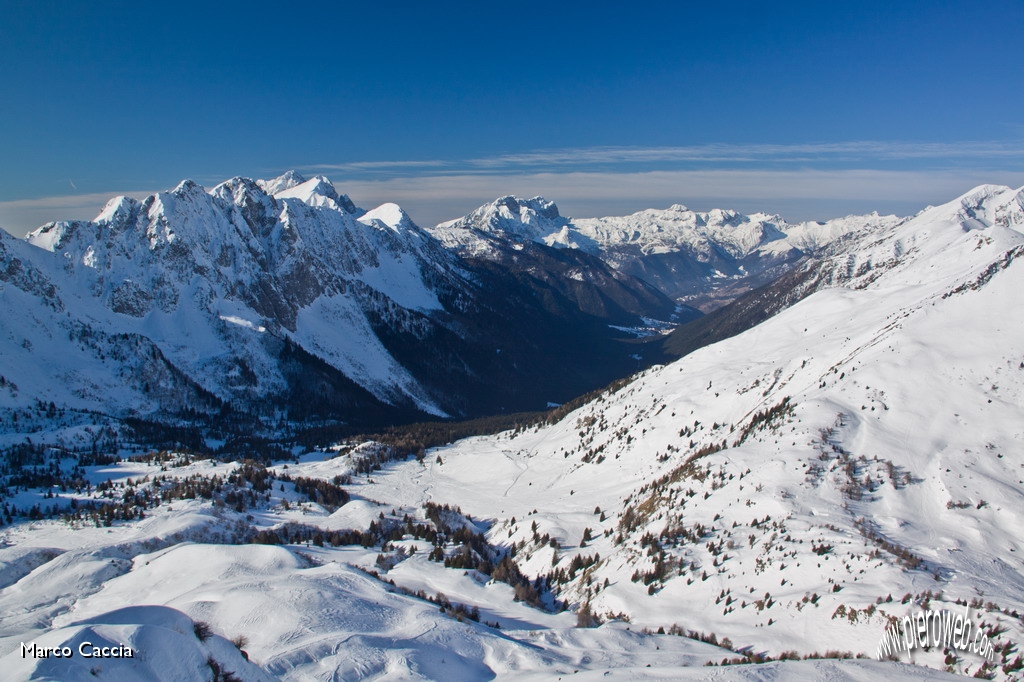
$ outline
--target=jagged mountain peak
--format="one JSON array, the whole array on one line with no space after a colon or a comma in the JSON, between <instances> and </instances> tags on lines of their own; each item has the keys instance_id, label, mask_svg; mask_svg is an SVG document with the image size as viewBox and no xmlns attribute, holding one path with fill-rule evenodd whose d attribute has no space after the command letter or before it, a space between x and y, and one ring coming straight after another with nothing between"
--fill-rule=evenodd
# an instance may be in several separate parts
<instances>
[{"instance_id":1,"label":"jagged mountain peak","mask_svg":"<svg viewBox=\"0 0 1024 682\"><path fill-rule=\"evenodd\" d=\"M321 197L327 199L335 200L338 196L337 190L329 179L323 176L316 176L303 182L281 190L273 194L277 198L298 198L308 203L312 201L314 197Z\"/></svg>"},{"instance_id":2,"label":"jagged mountain peak","mask_svg":"<svg viewBox=\"0 0 1024 682\"><path fill-rule=\"evenodd\" d=\"M541 196L536 196L530 199L524 199L509 195L501 197L491 204L494 208L508 213L508 217L517 217L528 222L533 215L548 219L556 219L560 217L557 205Z\"/></svg>"},{"instance_id":3,"label":"jagged mountain peak","mask_svg":"<svg viewBox=\"0 0 1024 682\"><path fill-rule=\"evenodd\" d=\"M126 196L120 196L110 199L98 215L94 222L111 224L116 223L122 223L127 221L139 211L141 205L139 201L133 198Z\"/></svg>"},{"instance_id":4,"label":"jagged mountain peak","mask_svg":"<svg viewBox=\"0 0 1024 682\"><path fill-rule=\"evenodd\" d=\"M419 231L419 229L405 210L397 204L388 202L368 211L358 218L359 222L369 225L375 223L381 223L396 232L411 230Z\"/></svg>"},{"instance_id":5,"label":"jagged mountain peak","mask_svg":"<svg viewBox=\"0 0 1024 682\"><path fill-rule=\"evenodd\" d=\"M170 193L180 198L184 198L188 196L195 196L206 192L205 188L194 181L190 179L186 178L179 183Z\"/></svg>"},{"instance_id":6,"label":"jagged mountain peak","mask_svg":"<svg viewBox=\"0 0 1024 682\"><path fill-rule=\"evenodd\" d=\"M272 205L274 196L265 190L264 186L258 181L243 177L237 176L215 186L209 193L218 198L241 207L253 203L265 204L269 198Z\"/></svg>"},{"instance_id":7,"label":"jagged mountain peak","mask_svg":"<svg viewBox=\"0 0 1024 682\"><path fill-rule=\"evenodd\" d=\"M311 206L324 206L338 209L355 216L361 215L364 211L356 206L347 195L339 193L332 182L326 176L316 176L310 179L278 191L272 195L278 199L297 199Z\"/></svg>"},{"instance_id":8,"label":"jagged mountain peak","mask_svg":"<svg viewBox=\"0 0 1024 682\"><path fill-rule=\"evenodd\" d=\"M1005 185L985 184L974 188L953 200L937 206L929 206L918 213L915 219L925 216L937 224L958 225L960 229L967 231L976 230L983 230L996 225L1020 230L1024 223L1024 188L1014 189Z\"/></svg>"},{"instance_id":9,"label":"jagged mountain peak","mask_svg":"<svg viewBox=\"0 0 1024 682\"><path fill-rule=\"evenodd\" d=\"M325 176L320 175L307 179L293 171L289 172L273 180L254 180L243 177L236 177L222 183L210 191L211 194L241 207L254 204L262 204L269 207L275 205L273 200L296 199L311 206L323 206L340 210L356 216L361 215L364 211L355 206L347 195L339 193L333 183Z\"/></svg>"},{"instance_id":10,"label":"jagged mountain peak","mask_svg":"<svg viewBox=\"0 0 1024 682\"><path fill-rule=\"evenodd\" d=\"M274 195L280 192L297 186L306 182L306 178L294 170L289 170L279 176L270 180L255 180L259 184L267 194Z\"/></svg>"},{"instance_id":11,"label":"jagged mountain peak","mask_svg":"<svg viewBox=\"0 0 1024 682\"><path fill-rule=\"evenodd\" d=\"M217 185L209 192L211 195L224 197L228 193L239 196L244 193L253 196L269 196L272 194L266 191L264 185L260 181L240 176L236 176Z\"/></svg>"},{"instance_id":12,"label":"jagged mountain peak","mask_svg":"<svg viewBox=\"0 0 1024 682\"><path fill-rule=\"evenodd\" d=\"M436 237L447 246L465 254L479 255L494 254L498 248L497 243L506 240L513 242L536 242L558 247L579 247L566 229L572 221L560 215L556 204L540 196L527 199L506 195L480 207L464 217L442 223L429 230Z\"/></svg>"},{"instance_id":13,"label":"jagged mountain peak","mask_svg":"<svg viewBox=\"0 0 1024 682\"><path fill-rule=\"evenodd\" d=\"M506 195L480 207L465 217L444 223L437 227L475 229L494 234L505 234L514 237L540 241L542 237L559 230L570 221L561 216L555 203L540 196L527 199Z\"/></svg>"},{"instance_id":14,"label":"jagged mountain peak","mask_svg":"<svg viewBox=\"0 0 1024 682\"><path fill-rule=\"evenodd\" d=\"M28 233L25 238L27 242L42 249L55 253L77 229L79 221L55 221L46 224Z\"/></svg>"},{"instance_id":15,"label":"jagged mountain peak","mask_svg":"<svg viewBox=\"0 0 1024 682\"><path fill-rule=\"evenodd\" d=\"M980 185L958 198L959 207L957 215L964 230L983 228L998 224L1022 226L1024 222L1021 209L1024 204L1024 188L1014 189L1004 185Z\"/></svg>"}]
</instances>

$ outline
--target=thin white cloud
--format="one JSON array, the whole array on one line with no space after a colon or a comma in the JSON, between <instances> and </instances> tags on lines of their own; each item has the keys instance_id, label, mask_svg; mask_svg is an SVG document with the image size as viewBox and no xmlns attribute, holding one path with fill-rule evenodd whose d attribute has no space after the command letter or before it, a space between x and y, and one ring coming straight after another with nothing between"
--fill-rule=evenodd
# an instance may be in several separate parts
<instances>
[{"instance_id":1,"label":"thin white cloud","mask_svg":"<svg viewBox=\"0 0 1024 682\"><path fill-rule=\"evenodd\" d=\"M1024 143L989 142L917 143L859 141L855 142L808 144L761 144L741 145L713 144L689 146L637 147L599 147L546 150L473 159L464 162L470 166L484 168L498 168L520 166L631 163L684 162L794 162L865 159L885 160L918 159L999 159L1024 157Z\"/></svg>"},{"instance_id":2,"label":"thin white cloud","mask_svg":"<svg viewBox=\"0 0 1024 682\"><path fill-rule=\"evenodd\" d=\"M464 182L468 176L476 180L481 176L534 175L557 173L574 177L574 173L598 173L609 175L647 171L712 171L769 168L775 171L798 170L812 167L820 170L871 168L892 170L896 168L969 169L1001 167L1005 170L1024 170L1024 145L1023 141L925 142L853 141L849 142L788 144L711 144L684 146L631 147L619 146L549 149L484 157L448 160L404 160L368 161L313 165L298 169L308 173L331 173L341 182L375 181L406 177L447 177L454 182Z\"/></svg>"},{"instance_id":3,"label":"thin white cloud","mask_svg":"<svg viewBox=\"0 0 1024 682\"><path fill-rule=\"evenodd\" d=\"M790 198L881 199L903 198L941 186L944 193L951 187L970 189L968 185L991 181L999 174L1024 179L1024 172L1006 174L995 171L889 171L867 170L673 170L632 173L610 172L585 172L484 175L471 174L391 178L383 180L351 180L343 182L343 189L353 196L402 195L410 199L431 198L459 199L480 196L493 197L511 193L522 195L540 194L581 199L615 196L648 199L667 197L683 200L690 196L720 198L740 197L769 199L781 196Z\"/></svg>"},{"instance_id":4,"label":"thin white cloud","mask_svg":"<svg viewBox=\"0 0 1024 682\"><path fill-rule=\"evenodd\" d=\"M332 164L322 164L300 167L301 171L309 173L328 172L348 172L381 171L414 169L431 168L441 168L449 164L448 162L437 160L398 160L386 161L367 161Z\"/></svg>"}]
</instances>

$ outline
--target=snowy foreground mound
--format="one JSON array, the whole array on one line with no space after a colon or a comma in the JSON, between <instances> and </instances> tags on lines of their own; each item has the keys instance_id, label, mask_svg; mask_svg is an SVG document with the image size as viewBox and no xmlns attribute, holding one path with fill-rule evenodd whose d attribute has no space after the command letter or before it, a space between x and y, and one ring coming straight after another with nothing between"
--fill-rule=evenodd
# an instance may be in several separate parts
<instances>
[{"instance_id":1,"label":"snowy foreground mound","mask_svg":"<svg viewBox=\"0 0 1024 682\"><path fill-rule=\"evenodd\" d=\"M97 580L96 552L69 552L76 560L64 563L45 579L52 590L59 584L74 584L77 595L63 594L60 612L46 632L5 638L4 679L98 680L321 679L408 679L483 680L495 677L544 680L571 674L580 679L706 679L705 661L719 659L722 649L681 637L643 635L618 622L595 629L572 628L565 618L537 613L527 629L503 631L445 617L427 602L391 592L377 580L348 565L312 561L295 547L232 546L183 543L155 553L138 555L114 577ZM741 666L719 672L715 679L765 679L795 677L808 679L869 680L885 675L898 679L939 679L934 671L871 661L803 661ZM48 609L47 596L10 588L3 595L6 613ZM70 647L71 658L22 656L22 644L40 647ZM79 653L95 647L132 648L133 658L88 658ZM19 582L27 589L37 587L44 567ZM234 635L234 644L215 632L245 633L247 642ZM459 578L447 578L453 593L460 589ZM116 607L156 601L171 605ZM514 611L511 602L498 610ZM237 644L249 649L244 657ZM356 559L340 553L335 558Z\"/></svg>"},{"instance_id":2,"label":"snowy foreground mound","mask_svg":"<svg viewBox=\"0 0 1024 682\"><path fill-rule=\"evenodd\" d=\"M816 293L752 330L624 382L558 420L432 450L419 460L372 443L342 444L274 466L203 461L172 454L84 469L81 484L50 497L25 489L10 499L20 507L76 504L67 521L41 520L4 527L0 557L0 655L14 679L225 679L227 671L240 679L803 679L862 680L945 679L948 672L1019 680L1024 594L1024 511L1024 318L1018 301L1024 286L1024 191L984 186L948 204L856 237L839 254L805 264ZM993 646L989 660L961 647L898 652L901 662L833 659L842 656L874 658L891 623L926 609L966 612ZM88 660L76 653L85 638L138 648L136 658ZM25 659L21 645L73 647L71 659Z\"/></svg>"},{"instance_id":3,"label":"snowy foreground mound","mask_svg":"<svg viewBox=\"0 0 1024 682\"><path fill-rule=\"evenodd\" d=\"M245 659L232 643L217 635L207 635L187 616L176 610L161 606L134 606L98 615L51 631L33 641L36 647L70 650L71 657L53 655L41 661L32 656L22 656L21 647L3 661L6 679L35 678L67 681L104 679L113 680L207 680L214 670L233 672L243 679L270 680L270 676ZM117 653L105 657L104 648Z\"/></svg>"}]
</instances>

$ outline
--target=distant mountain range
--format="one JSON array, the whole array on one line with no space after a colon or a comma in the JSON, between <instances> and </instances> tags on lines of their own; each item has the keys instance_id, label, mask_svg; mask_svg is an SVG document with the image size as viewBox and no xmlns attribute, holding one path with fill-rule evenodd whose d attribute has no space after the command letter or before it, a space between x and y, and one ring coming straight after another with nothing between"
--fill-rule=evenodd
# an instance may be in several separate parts
<instances>
[{"instance_id":1,"label":"distant mountain range","mask_svg":"<svg viewBox=\"0 0 1024 682\"><path fill-rule=\"evenodd\" d=\"M291 171L270 181L235 178L207 190L190 181L142 200L113 198L95 220L45 224L22 241L0 232L0 298L6 311L0 324L0 418L13 433L32 420L29 412L51 404L73 415L128 417L186 424L232 423L236 429L272 431L284 424L379 424L440 417L465 417L537 409L563 402L636 370L679 354L654 333L701 318L699 307L707 311L833 250L853 235L896 225L898 218L873 215L789 226L780 217L719 211L696 213L679 206L620 218L568 219L549 200L503 197L460 219L423 230L395 203L363 211L322 176L308 180ZM756 316L740 315L737 328L753 325Z\"/></svg>"},{"instance_id":2,"label":"distant mountain range","mask_svg":"<svg viewBox=\"0 0 1024 682\"><path fill-rule=\"evenodd\" d=\"M641 278L670 297L708 312L778 277L802 259L821 255L832 245L860 231L887 228L901 220L895 216L864 215L819 222L788 224L779 216L761 214L744 215L725 210L694 212L679 204L664 210L649 209L624 217L577 219L561 217L555 204L540 197L526 200L505 196L463 218L441 224L430 231L446 245L470 255L494 255L506 242L537 242L556 247L574 249L597 256L621 272Z\"/></svg>"}]
</instances>

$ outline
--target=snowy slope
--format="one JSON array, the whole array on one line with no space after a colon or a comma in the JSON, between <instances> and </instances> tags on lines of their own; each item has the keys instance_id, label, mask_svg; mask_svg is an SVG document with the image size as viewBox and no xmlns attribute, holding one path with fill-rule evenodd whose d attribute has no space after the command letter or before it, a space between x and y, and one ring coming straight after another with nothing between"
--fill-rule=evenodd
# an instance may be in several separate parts
<instances>
[{"instance_id":1,"label":"snowy slope","mask_svg":"<svg viewBox=\"0 0 1024 682\"><path fill-rule=\"evenodd\" d=\"M404 587L444 593L457 602L479 605L485 620L501 622L501 629L451 616L429 602L369 576L379 549L355 546L235 545L250 524L281 529L301 522L325 529L359 527L391 510L375 502L352 502L335 512L304 500L286 483L245 515L200 499L181 499L151 509L144 520L100 525L43 521L10 527L1 534L0 565L16 565L32 557L23 570L0 581L0 656L9 679L197 680L228 672L243 680L372 679L476 680L483 679L550 679L567 675L621 679L706 679L706 662L721 660L732 652L684 637L644 633L624 622L612 622L595 629L575 629L573 613L547 613L513 601L510 586L424 560L425 550L401 561L390 573ZM808 661L716 670L716 679L764 679L764 675L799 676L808 679L866 680L883 673L897 680L940 679L913 668L873 662ZM239 465L163 460L90 469L88 477L140 493L145 488L230 477ZM132 647L134 658L89 660L77 653L85 640L96 646ZM71 646L73 657L39 659L21 656L22 646ZM307 457L297 467L308 473L338 471L342 461ZM404 539L394 543L405 550L422 543Z\"/></svg>"},{"instance_id":2,"label":"snowy slope","mask_svg":"<svg viewBox=\"0 0 1024 682\"><path fill-rule=\"evenodd\" d=\"M983 604L983 619L1011 629L1002 641L1017 642L1024 633L1014 613L1024 610L1024 547L1020 538L1024 425L1024 320L1016 303L1024 283L1023 191L987 185L905 222L868 233L817 268L833 284L758 327L656 370L576 411L554 427L462 442L436 453L444 463L400 468L377 480L374 493L385 500L450 502L493 523L489 538L519 545L519 565L533 576L568 570L573 558L601 554L598 563L559 582L562 596L606 614L627 614L635 624L708 630L739 645L773 653L838 649L873 655L889 616L903 616L922 602ZM975 671L980 661L967 653L958 664ZM933 651L919 659L942 668L942 656ZM546 534L557 540L557 550L537 538Z\"/></svg>"}]
</instances>

